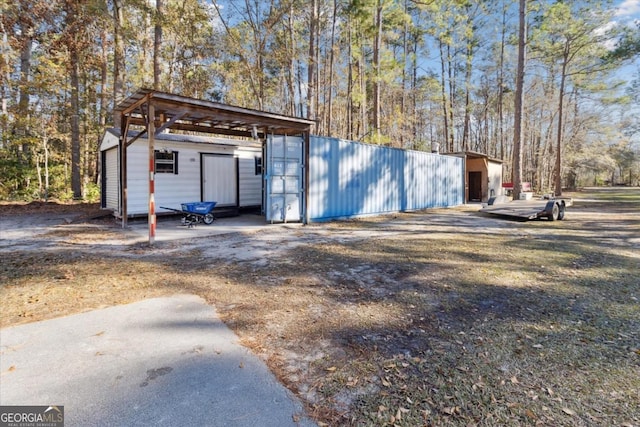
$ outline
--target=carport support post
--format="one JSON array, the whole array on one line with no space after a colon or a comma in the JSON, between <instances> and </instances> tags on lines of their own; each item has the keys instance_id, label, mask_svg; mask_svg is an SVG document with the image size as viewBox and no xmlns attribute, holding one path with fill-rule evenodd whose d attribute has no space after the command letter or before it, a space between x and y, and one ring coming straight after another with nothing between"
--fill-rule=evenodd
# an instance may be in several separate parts
<instances>
[{"instance_id":1,"label":"carport support post","mask_svg":"<svg viewBox=\"0 0 640 427\"><path fill-rule=\"evenodd\" d=\"M148 215L149 239L149 245L153 244L155 240L156 225L155 204L155 151L154 147L155 133L155 108L151 99L148 103L148 128L149 160L149 182Z\"/></svg>"},{"instance_id":2,"label":"carport support post","mask_svg":"<svg viewBox=\"0 0 640 427\"><path fill-rule=\"evenodd\" d=\"M310 223L309 204L309 197L310 155L310 132L308 131L303 134L304 147L303 145L304 157L304 161L303 168L304 166L303 177L303 224L307 225Z\"/></svg>"},{"instance_id":3,"label":"carport support post","mask_svg":"<svg viewBox=\"0 0 640 427\"><path fill-rule=\"evenodd\" d=\"M122 220L122 227L123 229L127 227L127 169L126 167L127 161L126 151L127 147L127 140L126 135L123 131L119 140L119 153L120 157L119 164L119 173L120 171L119 180L120 184L119 189L120 192L119 197L119 207Z\"/></svg>"}]
</instances>

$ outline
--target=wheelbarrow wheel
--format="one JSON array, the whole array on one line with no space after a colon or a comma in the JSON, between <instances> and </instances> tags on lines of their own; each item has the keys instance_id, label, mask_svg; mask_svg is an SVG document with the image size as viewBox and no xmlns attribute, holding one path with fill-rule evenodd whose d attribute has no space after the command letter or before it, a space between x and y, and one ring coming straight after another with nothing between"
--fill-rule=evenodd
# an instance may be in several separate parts
<instances>
[{"instance_id":1,"label":"wheelbarrow wheel","mask_svg":"<svg viewBox=\"0 0 640 427\"><path fill-rule=\"evenodd\" d=\"M212 224L216 218L210 213L204 215L203 222L208 225Z\"/></svg>"},{"instance_id":2,"label":"wheelbarrow wheel","mask_svg":"<svg viewBox=\"0 0 640 427\"><path fill-rule=\"evenodd\" d=\"M195 216L191 214L186 214L183 218L182 224L187 226L190 228L194 227L195 225L198 221L198 217Z\"/></svg>"}]
</instances>

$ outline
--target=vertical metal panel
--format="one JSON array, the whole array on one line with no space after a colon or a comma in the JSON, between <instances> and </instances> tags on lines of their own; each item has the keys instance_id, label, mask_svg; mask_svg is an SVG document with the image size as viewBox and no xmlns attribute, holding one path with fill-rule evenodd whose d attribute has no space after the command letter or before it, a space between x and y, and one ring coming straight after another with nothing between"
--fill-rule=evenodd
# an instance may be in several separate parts
<instances>
[{"instance_id":1,"label":"vertical metal panel","mask_svg":"<svg viewBox=\"0 0 640 427\"><path fill-rule=\"evenodd\" d=\"M302 221L302 181L303 139L298 137L278 136L270 135L267 140L266 151L267 155L265 160L266 174L265 173L267 199L265 208L267 221Z\"/></svg>"},{"instance_id":2,"label":"vertical metal panel","mask_svg":"<svg viewBox=\"0 0 640 427\"><path fill-rule=\"evenodd\" d=\"M256 157L262 157L258 155L258 156L247 158L239 158L238 162L239 186L239 207L256 206L260 206L262 202L262 179L261 175L256 173Z\"/></svg>"},{"instance_id":3,"label":"vertical metal panel","mask_svg":"<svg viewBox=\"0 0 640 427\"><path fill-rule=\"evenodd\" d=\"M437 207L455 206L463 203L463 162L460 158L422 152L403 150L331 138L311 137L310 144L309 177L309 212L311 220L322 220Z\"/></svg>"},{"instance_id":4,"label":"vertical metal panel","mask_svg":"<svg viewBox=\"0 0 640 427\"><path fill-rule=\"evenodd\" d=\"M106 151L104 156L105 162L102 169L103 170L103 174L106 180L106 203L105 207L117 211L119 207L119 193L118 178L119 174L118 163L118 148L113 148Z\"/></svg>"}]
</instances>

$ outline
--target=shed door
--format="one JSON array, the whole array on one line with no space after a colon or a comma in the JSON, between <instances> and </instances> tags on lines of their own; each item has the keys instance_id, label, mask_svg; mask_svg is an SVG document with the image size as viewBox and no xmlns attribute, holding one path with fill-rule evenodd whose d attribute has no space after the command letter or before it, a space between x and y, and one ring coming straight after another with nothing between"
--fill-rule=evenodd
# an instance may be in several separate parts
<instances>
[{"instance_id":1,"label":"shed door","mask_svg":"<svg viewBox=\"0 0 640 427\"><path fill-rule=\"evenodd\" d=\"M302 221L302 188L303 182L302 168L303 156L303 139L299 137L271 136L267 139L266 150L266 169L265 173L266 187L266 197L265 212L267 221Z\"/></svg>"},{"instance_id":2,"label":"shed door","mask_svg":"<svg viewBox=\"0 0 640 427\"><path fill-rule=\"evenodd\" d=\"M468 176L470 177L468 182L469 186L469 201L473 202L477 202L482 201L482 172L469 172Z\"/></svg>"},{"instance_id":3,"label":"shed door","mask_svg":"<svg viewBox=\"0 0 640 427\"><path fill-rule=\"evenodd\" d=\"M119 161L118 150L116 147L103 152L102 177L103 180L102 185L103 192L102 196L103 200L103 207L119 211L120 207L119 200L120 193L119 178L119 170L118 165Z\"/></svg>"},{"instance_id":4,"label":"shed door","mask_svg":"<svg viewBox=\"0 0 640 427\"><path fill-rule=\"evenodd\" d=\"M217 202L217 207L232 206L237 206L237 180L238 182L237 173L236 160L233 156L225 155L213 155L207 154L203 156L203 197L204 201L213 201Z\"/></svg>"}]
</instances>

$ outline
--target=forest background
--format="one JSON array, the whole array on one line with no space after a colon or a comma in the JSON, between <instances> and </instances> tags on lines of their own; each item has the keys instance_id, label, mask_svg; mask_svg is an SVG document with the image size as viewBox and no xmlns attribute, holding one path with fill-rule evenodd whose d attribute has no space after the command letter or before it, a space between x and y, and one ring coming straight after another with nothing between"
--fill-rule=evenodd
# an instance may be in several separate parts
<instances>
[{"instance_id":1,"label":"forest background","mask_svg":"<svg viewBox=\"0 0 640 427\"><path fill-rule=\"evenodd\" d=\"M437 145L441 152L476 151L504 161L504 181L510 181L514 143L514 99L518 57L518 7L526 5L526 55L521 130L522 180L531 182L536 191L545 192L590 185L639 185L640 175L640 1L431 0L17 0L0 0L0 99L0 200L71 199L99 200L99 144L105 129L112 125L111 109L127 96L143 87L219 102L317 120L311 133L408 149L431 151Z\"/></svg>"}]
</instances>

